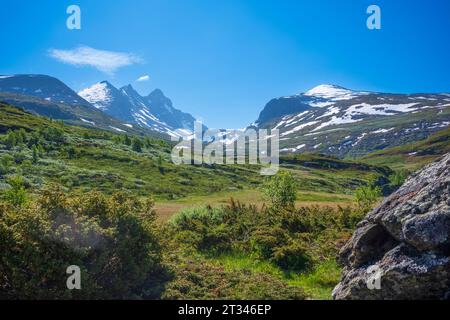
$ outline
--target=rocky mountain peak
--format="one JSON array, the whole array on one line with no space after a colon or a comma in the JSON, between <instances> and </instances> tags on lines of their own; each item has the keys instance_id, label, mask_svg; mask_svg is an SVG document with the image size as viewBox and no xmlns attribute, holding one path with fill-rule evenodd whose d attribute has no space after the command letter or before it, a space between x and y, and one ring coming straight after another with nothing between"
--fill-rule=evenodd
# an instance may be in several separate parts
<instances>
[{"instance_id":1,"label":"rocky mountain peak","mask_svg":"<svg viewBox=\"0 0 450 320\"><path fill-rule=\"evenodd\" d=\"M128 84L120 89L120 90L128 95L131 95L137 97L141 97L140 95L134 88L131 84Z\"/></svg>"},{"instance_id":2,"label":"rocky mountain peak","mask_svg":"<svg viewBox=\"0 0 450 320\"><path fill-rule=\"evenodd\" d=\"M157 88L158 89L155 89L147 96L152 97L165 97L165 96L162 90Z\"/></svg>"}]
</instances>

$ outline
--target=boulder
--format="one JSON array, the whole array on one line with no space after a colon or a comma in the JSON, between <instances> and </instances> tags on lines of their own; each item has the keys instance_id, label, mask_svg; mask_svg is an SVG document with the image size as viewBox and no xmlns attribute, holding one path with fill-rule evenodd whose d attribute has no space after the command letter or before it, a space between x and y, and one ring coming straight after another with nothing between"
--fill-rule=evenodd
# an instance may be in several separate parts
<instances>
[{"instance_id":1,"label":"boulder","mask_svg":"<svg viewBox=\"0 0 450 320\"><path fill-rule=\"evenodd\" d=\"M333 292L333 298L350 300L355 299L450 299L450 153L440 160L426 167L410 177L400 189L385 200L381 205L371 212L367 216L359 225L353 236L340 252L339 261L344 267L342 279ZM370 285L374 280L374 269L380 286Z\"/></svg>"}]
</instances>

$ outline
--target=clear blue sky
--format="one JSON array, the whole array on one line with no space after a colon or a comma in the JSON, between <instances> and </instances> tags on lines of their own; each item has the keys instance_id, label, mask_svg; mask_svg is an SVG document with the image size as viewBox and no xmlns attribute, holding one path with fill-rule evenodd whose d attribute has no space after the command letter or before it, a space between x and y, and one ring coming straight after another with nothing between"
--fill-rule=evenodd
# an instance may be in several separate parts
<instances>
[{"instance_id":1,"label":"clear blue sky","mask_svg":"<svg viewBox=\"0 0 450 320\"><path fill-rule=\"evenodd\" d=\"M338 84L349 88L393 92L450 92L450 0L415 1L411 0L312 0L308 1L296 0L117 0L110 1L92 0L51 1L0 0L0 74L41 73L58 77L74 89L78 90L102 80L110 80L116 87L131 83L144 95L159 87L174 101L175 106L202 118L209 127L232 128L244 127L255 120L263 107L271 98L298 93L322 83ZM64 64L49 55L50 49L71 50L83 45L98 50L129 53L140 58L114 72L103 72L93 67ZM82 9L82 28L79 32L66 29L66 7L77 3ZM366 28L366 9L371 4L378 4L382 10L382 30L372 32ZM134 82L138 77L149 74L151 80L144 82Z\"/></svg>"}]
</instances>

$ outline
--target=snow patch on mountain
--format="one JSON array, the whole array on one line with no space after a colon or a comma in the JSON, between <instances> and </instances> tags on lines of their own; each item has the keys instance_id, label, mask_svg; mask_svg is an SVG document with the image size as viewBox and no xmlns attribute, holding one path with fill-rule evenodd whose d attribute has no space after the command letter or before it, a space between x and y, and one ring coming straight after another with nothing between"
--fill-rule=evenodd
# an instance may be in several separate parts
<instances>
[{"instance_id":1,"label":"snow patch on mountain","mask_svg":"<svg viewBox=\"0 0 450 320\"><path fill-rule=\"evenodd\" d=\"M95 83L94 85L79 92L78 91L78 95L85 99L95 107L100 110L105 111L108 107L112 99L111 95L111 91L108 87L108 84L105 82Z\"/></svg>"},{"instance_id":2,"label":"snow patch on mountain","mask_svg":"<svg viewBox=\"0 0 450 320\"><path fill-rule=\"evenodd\" d=\"M346 124L358 122L364 120L362 119L353 119L351 115L345 115L341 117L334 116L328 121L323 123L317 127L313 130L311 131L318 131L322 129L323 128L336 125Z\"/></svg>"},{"instance_id":3,"label":"snow patch on mountain","mask_svg":"<svg viewBox=\"0 0 450 320\"><path fill-rule=\"evenodd\" d=\"M282 137L286 136L299 131L303 129L308 127L313 126L321 121L312 121L304 124L302 124L292 129L281 134Z\"/></svg>"},{"instance_id":4,"label":"snow patch on mountain","mask_svg":"<svg viewBox=\"0 0 450 320\"><path fill-rule=\"evenodd\" d=\"M112 126L110 126L110 128L118 132L125 133L126 131L116 127Z\"/></svg>"},{"instance_id":5,"label":"snow patch on mountain","mask_svg":"<svg viewBox=\"0 0 450 320\"><path fill-rule=\"evenodd\" d=\"M81 121L85 123L91 124L91 125L95 126L95 122L87 120L83 118L80 118Z\"/></svg>"},{"instance_id":6,"label":"snow patch on mountain","mask_svg":"<svg viewBox=\"0 0 450 320\"><path fill-rule=\"evenodd\" d=\"M381 129L370 132L372 134L378 134L387 133L392 131L395 130L395 126L394 128L386 129Z\"/></svg>"},{"instance_id":7,"label":"snow patch on mountain","mask_svg":"<svg viewBox=\"0 0 450 320\"><path fill-rule=\"evenodd\" d=\"M366 103L361 103L363 104L358 104L350 106L346 111L346 115L364 114L369 115L381 115L385 116L390 115L397 112L405 113L406 112L412 112L418 110L411 107L418 105L417 103L401 104L387 104L373 105Z\"/></svg>"},{"instance_id":8,"label":"snow patch on mountain","mask_svg":"<svg viewBox=\"0 0 450 320\"><path fill-rule=\"evenodd\" d=\"M315 97L334 101L349 100L361 95L366 95L370 93L364 92L359 92L343 88L338 86L325 84L324 85L320 85L308 91L303 94L304 96ZM321 102L322 106L329 106L331 102ZM321 105L316 103L317 106Z\"/></svg>"}]
</instances>

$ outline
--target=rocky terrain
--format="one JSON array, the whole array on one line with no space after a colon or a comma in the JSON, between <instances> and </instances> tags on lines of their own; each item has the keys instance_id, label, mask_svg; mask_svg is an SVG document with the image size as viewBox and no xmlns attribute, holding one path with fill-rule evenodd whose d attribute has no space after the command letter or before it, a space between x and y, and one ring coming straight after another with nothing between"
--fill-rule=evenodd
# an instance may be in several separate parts
<instances>
[{"instance_id":1,"label":"rocky terrain","mask_svg":"<svg viewBox=\"0 0 450 320\"><path fill-rule=\"evenodd\" d=\"M174 137L189 136L194 128L195 118L191 115L174 108L171 100L165 96L161 90L157 89L153 91L147 96L141 96L130 84L118 89L108 82L103 81L81 91L78 94L98 109L117 119L119 119L133 126L137 126L145 128Z\"/></svg>"},{"instance_id":2,"label":"rocky terrain","mask_svg":"<svg viewBox=\"0 0 450 320\"><path fill-rule=\"evenodd\" d=\"M280 145L282 152L291 153L316 152L342 157L349 156L361 156L371 152L405 144L424 139L430 135L450 125L450 94L398 94L356 91L333 85L320 85L304 93L271 100L265 107L254 125L260 128L274 128L280 130Z\"/></svg>"},{"instance_id":3,"label":"rocky terrain","mask_svg":"<svg viewBox=\"0 0 450 320\"><path fill-rule=\"evenodd\" d=\"M440 160L426 167L408 179L406 183L366 217L359 225L350 241L345 245L340 254L340 261L344 266L342 280L333 292L333 298L341 299L450 299L450 153ZM380 280L379 287L373 286L376 277Z\"/></svg>"}]
</instances>

